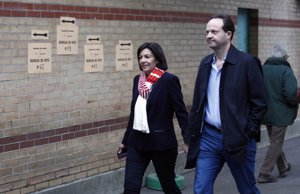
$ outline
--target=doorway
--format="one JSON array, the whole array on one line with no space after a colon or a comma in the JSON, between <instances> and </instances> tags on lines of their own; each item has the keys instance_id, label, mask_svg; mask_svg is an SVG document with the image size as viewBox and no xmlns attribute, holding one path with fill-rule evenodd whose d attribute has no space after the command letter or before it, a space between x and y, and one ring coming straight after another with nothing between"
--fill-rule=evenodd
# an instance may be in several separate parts
<instances>
[{"instance_id":1,"label":"doorway","mask_svg":"<svg viewBox=\"0 0 300 194\"><path fill-rule=\"evenodd\" d=\"M256 56L258 55L258 10L254 9L252 9L238 8L237 27L237 48L241 50L249 53Z\"/></svg>"}]
</instances>

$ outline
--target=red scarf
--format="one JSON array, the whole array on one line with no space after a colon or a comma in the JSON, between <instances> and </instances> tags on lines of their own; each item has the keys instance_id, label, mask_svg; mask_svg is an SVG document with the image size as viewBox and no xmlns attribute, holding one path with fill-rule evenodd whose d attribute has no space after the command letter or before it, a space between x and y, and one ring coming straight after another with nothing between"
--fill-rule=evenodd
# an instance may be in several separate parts
<instances>
[{"instance_id":1,"label":"red scarf","mask_svg":"<svg viewBox=\"0 0 300 194\"><path fill-rule=\"evenodd\" d=\"M153 84L157 82L160 77L164 74L164 71L155 67L148 77L146 77L146 75L143 71L141 74L139 78L138 89L140 97L141 96L146 99L147 99L151 91Z\"/></svg>"}]
</instances>

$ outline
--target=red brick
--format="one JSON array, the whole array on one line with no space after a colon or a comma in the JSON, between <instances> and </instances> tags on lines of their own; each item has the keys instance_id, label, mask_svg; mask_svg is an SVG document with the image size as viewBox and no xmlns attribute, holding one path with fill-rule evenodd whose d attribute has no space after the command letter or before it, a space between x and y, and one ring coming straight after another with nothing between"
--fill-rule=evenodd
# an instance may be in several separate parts
<instances>
[{"instance_id":1,"label":"red brick","mask_svg":"<svg viewBox=\"0 0 300 194\"><path fill-rule=\"evenodd\" d=\"M48 6L48 10L51 11L61 11L61 5L53 4L49 4Z\"/></svg>"},{"instance_id":2,"label":"red brick","mask_svg":"<svg viewBox=\"0 0 300 194\"><path fill-rule=\"evenodd\" d=\"M86 131L78 131L80 132L75 132L75 138L80 137L86 136Z\"/></svg>"},{"instance_id":3,"label":"red brick","mask_svg":"<svg viewBox=\"0 0 300 194\"><path fill-rule=\"evenodd\" d=\"M121 117L116 119L116 123L122 123L126 122L127 123L129 119L128 117Z\"/></svg>"},{"instance_id":4,"label":"red brick","mask_svg":"<svg viewBox=\"0 0 300 194\"><path fill-rule=\"evenodd\" d=\"M44 18L55 18L55 12L41 12L41 17Z\"/></svg>"},{"instance_id":5,"label":"red brick","mask_svg":"<svg viewBox=\"0 0 300 194\"><path fill-rule=\"evenodd\" d=\"M107 126L103 126L105 127L100 127L99 129L99 133L109 132L107 131L109 131L109 127Z\"/></svg>"},{"instance_id":6,"label":"red brick","mask_svg":"<svg viewBox=\"0 0 300 194\"><path fill-rule=\"evenodd\" d=\"M32 132L34 133L29 133L27 136L29 141L31 139L36 139L41 138L41 132Z\"/></svg>"},{"instance_id":7,"label":"red brick","mask_svg":"<svg viewBox=\"0 0 300 194\"><path fill-rule=\"evenodd\" d=\"M9 10L1 10L0 12L0 16L5 17L11 17L11 11Z\"/></svg>"},{"instance_id":8,"label":"red brick","mask_svg":"<svg viewBox=\"0 0 300 194\"><path fill-rule=\"evenodd\" d=\"M97 10L97 7L88 7L86 8L88 13L95 12L97 12L98 8Z\"/></svg>"},{"instance_id":9,"label":"red brick","mask_svg":"<svg viewBox=\"0 0 300 194\"><path fill-rule=\"evenodd\" d=\"M6 9L18 9L19 5L19 3L15 2L3 2L3 7Z\"/></svg>"},{"instance_id":10,"label":"red brick","mask_svg":"<svg viewBox=\"0 0 300 194\"><path fill-rule=\"evenodd\" d=\"M33 10L33 4L31 3L19 3L19 9L32 10Z\"/></svg>"},{"instance_id":11,"label":"red brick","mask_svg":"<svg viewBox=\"0 0 300 194\"><path fill-rule=\"evenodd\" d=\"M106 8L98 7L98 11L96 12L101 13L109 13L109 8Z\"/></svg>"},{"instance_id":12,"label":"red brick","mask_svg":"<svg viewBox=\"0 0 300 194\"><path fill-rule=\"evenodd\" d=\"M87 131L87 135L93 135L98 134L98 128L93 128L95 129L91 129Z\"/></svg>"},{"instance_id":13,"label":"red brick","mask_svg":"<svg viewBox=\"0 0 300 194\"><path fill-rule=\"evenodd\" d=\"M60 136L49 137L49 143L59 142L62 141L62 136L58 135Z\"/></svg>"},{"instance_id":14,"label":"red brick","mask_svg":"<svg viewBox=\"0 0 300 194\"><path fill-rule=\"evenodd\" d=\"M25 141L27 139L27 135L25 134L21 134L23 135L12 136L11 139L12 142L16 142Z\"/></svg>"},{"instance_id":15,"label":"red brick","mask_svg":"<svg viewBox=\"0 0 300 194\"><path fill-rule=\"evenodd\" d=\"M134 20L134 16L132 15L125 15L125 20Z\"/></svg>"},{"instance_id":16,"label":"red brick","mask_svg":"<svg viewBox=\"0 0 300 194\"><path fill-rule=\"evenodd\" d=\"M114 124L116 125L112 125L109 127L109 131L112 131L117 130L121 128L120 125L121 124Z\"/></svg>"},{"instance_id":17,"label":"red brick","mask_svg":"<svg viewBox=\"0 0 300 194\"><path fill-rule=\"evenodd\" d=\"M149 10L140 10L138 15L155 15L153 11ZM152 14L152 12L153 12L153 13Z\"/></svg>"},{"instance_id":18,"label":"red brick","mask_svg":"<svg viewBox=\"0 0 300 194\"><path fill-rule=\"evenodd\" d=\"M63 16L65 16L64 13L58 11L56 12L57 11L53 12L55 16L55 18L59 18Z\"/></svg>"},{"instance_id":19,"label":"red brick","mask_svg":"<svg viewBox=\"0 0 300 194\"><path fill-rule=\"evenodd\" d=\"M89 129L93 127L93 123L84 123L86 124L82 124L81 128L84 129Z\"/></svg>"},{"instance_id":20,"label":"red brick","mask_svg":"<svg viewBox=\"0 0 300 194\"><path fill-rule=\"evenodd\" d=\"M121 13L121 10L123 9L117 8L109 8L109 13L115 14L118 13L116 14Z\"/></svg>"},{"instance_id":21,"label":"red brick","mask_svg":"<svg viewBox=\"0 0 300 194\"><path fill-rule=\"evenodd\" d=\"M3 146L0 146L0 152L1 154L4 150Z\"/></svg>"},{"instance_id":22,"label":"red brick","mask_svg":"<svg viewBox=\"0 0 300 194\"><path fill-rule=\"evenodd\" d=\"M175 12L169 12L168 16L169 15L170 15L174 16L179 17L183 16L183 13L174 11Z\"/></svg>"},{"instance_id":23,"label":"red brick","mask_svg":"<svg viewBox=\"0 0 300 194\"><path fill-rule=\"evenodd\" d=\"M153 16L145 16L145 21L155 21Z\"/></svg>"},{"instance_id":24,"label":"red brick","mask_svg":"<svg viewBox=\"0 0 300 194\"><path fill-rule=\"evenodd\" d=\"M73 132L78 131L81 129L80 126L81 125L76 125L74 126L70 126L69 128L69 132Z\"/></svg>"},{"instance_id":25,"label":"red brick","mask_svg":"<svg viewBox=\"0 0 300 194\"><path fill-rule=\"evenodd\" d=\"M95 18L94 14L85 13L81 13L79 18L84 19L94 19Z\"/></svg>"},{"instance_id":26,"label":"red brick","mask_svg":"<svg viewBox=\"0 0 300 194\"><path fill-rule=\"evenodd\" d=\"M61 5L61 10L64 11L74 11L74 6L68 5Z\"/></svg>"},{"instance_id":27,"label":"red brick","mask_svg":"<svg viewBox=\"0 0 300 194\"><path fill-rule=\"evenodd\" d=\"M103 20L104 18L104 14L92 14L95 16L93 17L99 20Z\"/></svg>"},{"instance_id":28,"label":"red brick","mask_svg":"<svg viewBox=\"0 0 300 194\"><path fill-rule=\"evenodd\" d=\"M103 121L105 122L105 125L109 125L114 124L116 123L116 119L111 119Z\"/></svg>"},{"instance_id":29,"label":"red brick","mask_svg":"<svg viewBox=\"0 0 300 194\"><path fill-rule=\"evenodd\" d=\"M0 138L0 146L2 143L2 145L14 142L12 141L12 137L6 137L4 138Z\"/></svg>"},{"instance_id":30,"label":"red brick","mask_svg":"<svg viewBox=\"0 0 300 194\"><path fill-rule=\"evenodd\" d=\"M170 17L164 17L163 20L165 22L172 22L174 20Z\"/></svg>"},{"instance_id":31,"label":"red brick","mask_svg":"<svg viewBox=\"0 0 300 194\"><path fill-rule=\"evenodd\" d=\"M27 11L27 17L35 17L40 18L41 16L41 12L37 11Z\"/></svg>"},{"instance_id":32,"label":"red brick","mask_svg":"<svg viewBox=\"0 0 300 194\"><path fill-rule=\"evenodd\" d=\"M49 140L49 138L42 138L44 139L39 139L35 140L35 146L41 145L48 144Z\"/></svg>"},{"instance_id":33,"label":"red brick","mask_svg":"<svg viewBox=\"0 0 300 194\"><path fill-rule=\"evenodd\" d=\"M182 12L182 16L185 17L193 17L191 18L195 17L194 13L184 12Z\"/></svg>"},{"instance_id":34,"label":"red brick","mask_svg":"<svg viewBox=\"0 0 300 194\"><path fill-rule=\"evenodd\" d=\"M104 126L104 121L98 121L93 123L93 127L99 127Z\"/></svg>"},{"instance_id":35,"label":"red brick","mask_svg":"<svg viewBox=\"0 0 300 194\"><path fill-rule=\"evenodd\" d=\"M133 9L131 10L131 14L138 15L142 14L141 13L141 10L137 10Z\"/></svg>"},{"instance_id":36,"label":"red brick","mask_svg":"<svg viewBox=\"0 0 300 194\"><path fill-rule=\"evenodd\" d=\"M86 6L74 6L74 11L79 12L86 12L87 10Z\"/></svg>"},{"instance_id":37,"label":"red brick","mask_svg":"<svg viewBox=\"0 0 300 194\"><path fill-rule=\"evenodd\" d=\"M13 144L9 144L4 146L4 152L16 150L20 149L19 148L19 143L15 143Z\"/></svg>"},{"instance_id":38,"label":"red brick","mask_svg":"<svg viewBox=\"0 0 300 194\"><path fill-rule=\"evenodd\" d=\"M80 18L81 13L67 12L66 15L67 16L69 17Z\"/></svg>"},{"instance_id":39,"label":"red brick","mask_svg":"<svg viewBox=\"0 0 300 194\"><path fill-rule=\"evenodd\" d=\"M124 20L125 19L124 15L114 15L114 19L117 20Z\"/></svg>"},{"instance_id":40,"label":"red brick","mask_svg":"<svg viewBox=\"0 0 300 194\"><path fill-rule=\"evenodd\" d=\"M34 145L34 140L29 140L31 141L20 142L20 149L24 148L33 147Z\"/></svg>"},{"instance_id":41,"label":"red brick","mask_svg":"<svg viewBox=\"0 0 300 194\"><path fill-rule=\"evenodd\" d=\"M60 128L55 130L56 132L56 134L61 134L68 133L68 127L63 127L65 128Z\"/></svg>"},{"instance_id":42,"label":"red brick","mask_svg":"<svg viewBox=\"0 0 300 194\"><path fill-rule=\"evenodd\" d=\"M63 136L63 140L65 140L74 139L75 135L74 133L69 133L71 134L64 134Z\"/></svg>"},{"instance_id":43,"label":"red brick","mask_svg":"<svg viewBox=\"0 0 300 194\"><path fill-rule=\"evenodd\" d=\"M149 13L147 14L145 14L146 15L159 16L157 11L151 10L146 10L144 11ZM143 14L143 15L144 15L144 14Z\"/></svg>"},{"instance_id":44,"label":"red brick","mask_svg":"<svg viewBox=\"0 0 300 194\"><path fill-rule=\"evenodd\" d=\"M146 17L137 15L133 18L136 18L133 20L138 21L145 21L145 18Z\"/></svg>"},{"instance_id":45,"label":"red brick","mask_svg":"<svg viewBox=\"0 0 300 194\"><path fill-rule=\"evenodd\" d=\"M120 9L120 14L131 14L131 9Z\"/></svg>"},{"instance_id":46,"label":"red brick","mask_svg":"<svg viewBox=\"0 0 300 194\"><path fill-rule=\"evenodd\" d=\"M104 14L103 17L105 20L112 20L113 19L113 15L111 14Z\"/></svg>"},{"instance_id":47,"label":"red brick","mask_svg":"<svg viewBox=\"0 0 300 194\"><path fill-rule=\"evenodd\" d=\"M123 129L127 127L128 123L122 123L121 125L121 129Z\"/></svg>"},{"instance_id":48,"label":"red brick","mask_svg":"<svg viewBox=\"0 0 300 194\"><path fill-rule=\"evenodd\" d=\"M34 4L33 7L34 10L48 10L48 5L46 4Z\"/></svg>"},{"instance_id":49,"label":"red brick","mask_svg":"<svg viewBox=\"0 0 300 194\"><path fill-rule=\"evenodd\" d=\"M163 21L163 18L161 17L154 17L154 21L159 21L159 22Z\"/></svg>"},{"instance_id":50,"label":"red brick","mask_svg":"<svg viewBox=\"0 0 300 194\"><path fill-rule=\"evenodd\" d=\"M50 130L42 131L42 137L47 137L56 135L55 134L55 129Z\"/></svg>"},{"instance_id":51,"label":"red brick","mask_svg":"<svg viewBox=\"0 0 300 194\"><path fill-rule=\"evenodd\" d=\"M157 15L162 16L167 16L168 14L168 12L164 11L156 11L157 13Z\"/></svg>"}]
</instances>

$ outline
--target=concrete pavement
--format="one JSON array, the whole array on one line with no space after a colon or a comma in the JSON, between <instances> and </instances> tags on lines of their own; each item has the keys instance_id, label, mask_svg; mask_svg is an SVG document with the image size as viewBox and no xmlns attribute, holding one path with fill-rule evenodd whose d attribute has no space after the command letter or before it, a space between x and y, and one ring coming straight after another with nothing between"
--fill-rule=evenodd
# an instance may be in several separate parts
<instances>
[{"instance_id":1,"label":"concrete pavement","mask_svg":"<svg viewBox=\"0 0 300 194\"><path fill-rule=\"evenodd\" d=\"M257 186L260 190L262 194L300 194L300 137L296 137L285 141L284 146L284 151L286 155L288 162L290 162L292 166L291 171L289 172L287 177L278 179L278 181L273 183L261 184L257 184ZM216 181L214 186L215 190L214 194L222 194L226 193L231 194L238 194L234 181L232 177L229 169L225 163L223 170L220 173ZM192 194L193 192L194 170L181 175L183 175L185 179L185 187L182 191L183 194ZM257 150L256 161L256 177L258 176L258 172L260 167L262 163L268 147L264 147ZM142 190L141 194L161 194L164 192L151 190L145 187ZM274 176L278 177L278 171L276 167L273 172Z\"/></svg>"}]
</instances>

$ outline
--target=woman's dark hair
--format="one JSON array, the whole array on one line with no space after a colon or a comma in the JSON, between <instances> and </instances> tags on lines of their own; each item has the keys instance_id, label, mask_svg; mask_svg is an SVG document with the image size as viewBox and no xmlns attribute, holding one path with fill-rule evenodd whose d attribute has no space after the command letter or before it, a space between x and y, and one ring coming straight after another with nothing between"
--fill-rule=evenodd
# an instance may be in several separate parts
<instances>
[{"instance_id":1,"label":"woman's dark hair","mask_svg":"<svg viewBox=\"0 0 300 194\"><path fill-rule=\"evenodd\" d=\"M226 15L222 15L223 14L219 15L215 15L210 18L209 21L212 19L222 19L223 21L223 25L222 29L226 32L231 31L232 33L230 39L231 40L232 40L235 30L235 26L231 18L229 17L231 16Z\"/></svg>"},{"instance_id":2,"label":"woman's dark hair","mask_svg":"<svg viewBox=\"0 0 300 194\"><path fill-rule=\"evenodd\" d=\"M167 62L165 56L165 55L161 47L158 43L154 42L146 42L140 46L137 51L137 59L139 59L139 56L142 51L147 48L148 49L151 51L155 58L158 62L159 63L155 66L158 68L162 70L167 70L168 68ZM141 71L142 71L141 67L139 66Z\"/></svg>"}]
</instances>

